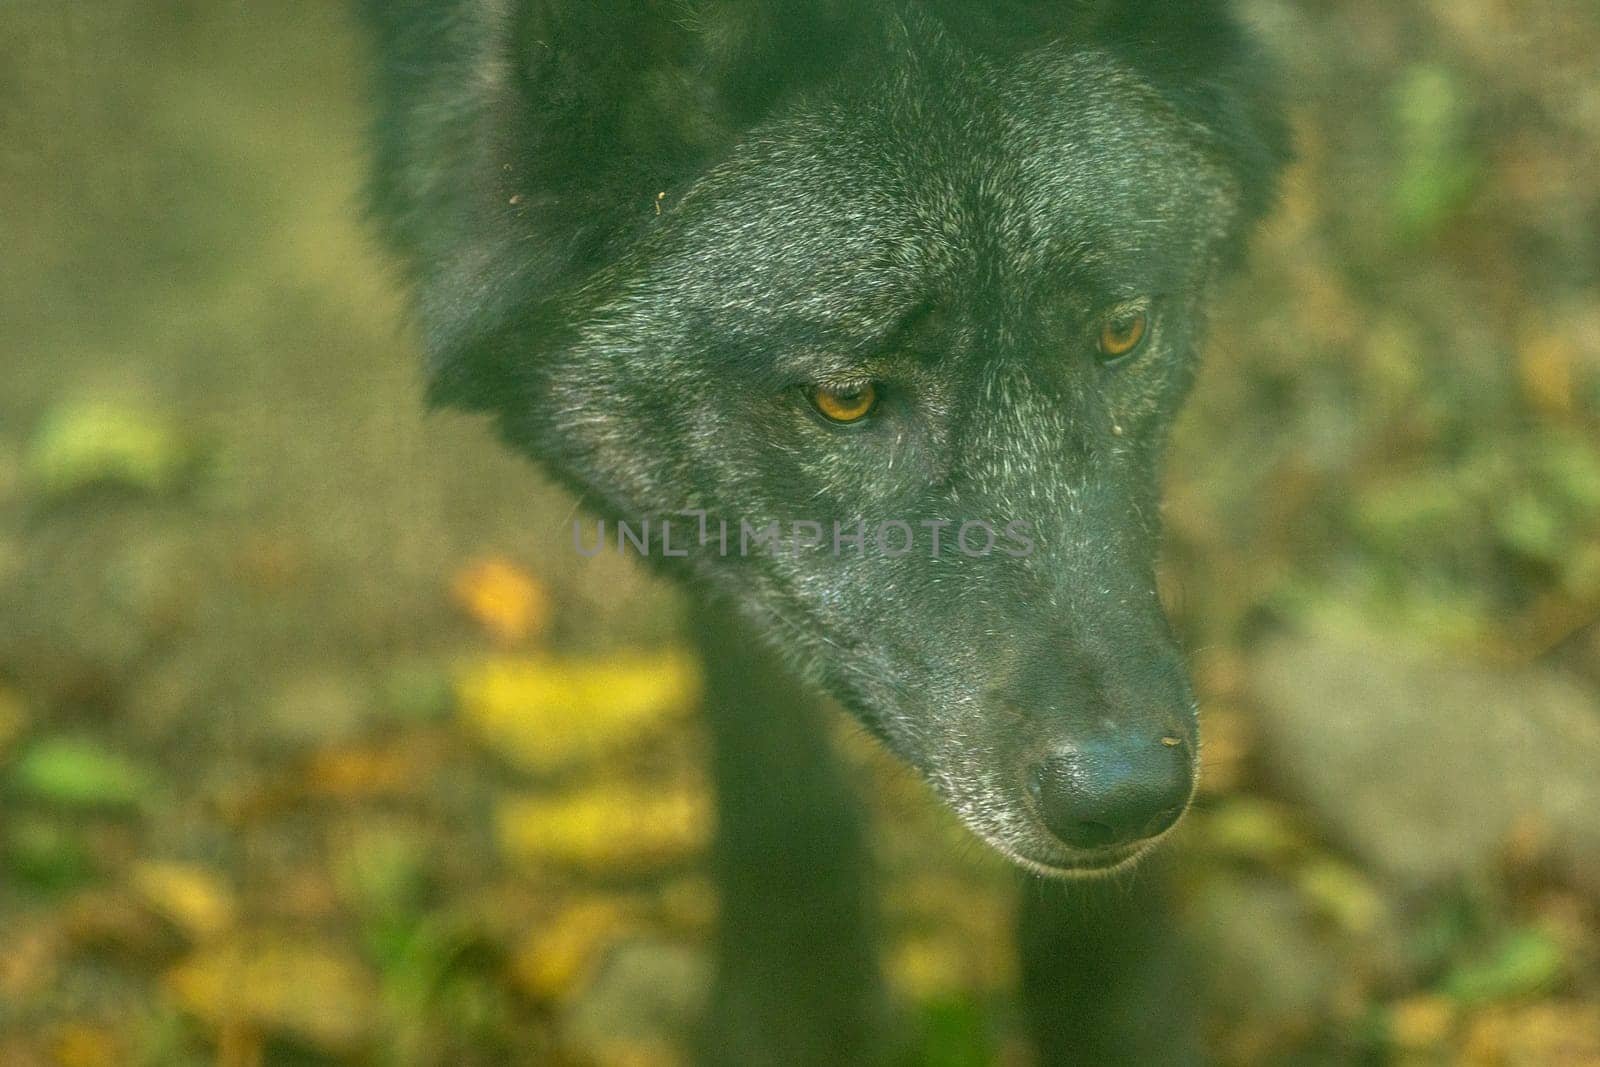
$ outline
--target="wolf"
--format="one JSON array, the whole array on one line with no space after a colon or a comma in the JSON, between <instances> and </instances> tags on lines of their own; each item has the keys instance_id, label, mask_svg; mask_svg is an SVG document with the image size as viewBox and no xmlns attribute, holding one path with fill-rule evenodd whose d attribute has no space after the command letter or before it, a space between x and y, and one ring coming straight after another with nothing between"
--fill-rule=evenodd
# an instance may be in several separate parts
<instances>
[{"instance_id":1,"label":"wolf","mask_svg":"<svg viewBox=\"0 0 1600 1067\"><path fill-rule=\"evenodd\" d=\"M1153 878L1107 890L1094 879L1136 864L1177 824L1194 791L1199 743L1196 702L1156 589L1160 464L1169 428L1195 376L1207 307L1272 199L1288 144L1268 68L1223 0L359 0L374 54L375 142L371 205L412 289L431 402L482 412L598 517L649 533L652 562L689 589L703 653L719 819L714 861L722 899L718 981L702 1049L708 1063L875 1063L892 1054L871 936L874 918L861 816L831 756L812 696L833 698L920 776L976 836L1028 873L1019 928L1023 998L1043 1063L1181 1063L1198 1055L1183 1005L1190 987ZM775 531L755 550L728 550L730 531Z\"/></svg>"}]
</instances>

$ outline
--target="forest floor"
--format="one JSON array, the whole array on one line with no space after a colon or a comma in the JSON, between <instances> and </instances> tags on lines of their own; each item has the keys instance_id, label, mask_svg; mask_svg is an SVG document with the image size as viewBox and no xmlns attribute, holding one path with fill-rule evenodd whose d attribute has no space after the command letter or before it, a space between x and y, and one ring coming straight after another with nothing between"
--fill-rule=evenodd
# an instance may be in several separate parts
<instances>
[{"instance_id":1,"label":"forest floor","mask_svg":"<svg viewBox=\"0 0 1600 1067\"><path fill-rule=\"evenodd\" d=\"M0 9L0 230L0 1055L0 1064L674 1064L703 988L716 901L703 864L708 828L696 677L674 593L614 555L581 561L569 547L574 505L465 416L422 413L419 369L393 282L359 216L363 113L359 40L336 4L105 0L92 6L22 0ZM1187 925L1209 970L1208 1033L1220 1061L1600 1064L1600 817L1600 544L1600 12L1586 2L1330 3L1246 3L1286 67L1300 155L1279 210L1215 316L1208 369L1172 452L1167 591L1205 706L1205 791L1179 838ZM1009 944L1014 875L839 716L840 744L874 810L890 977L924 1065L1024 1064Z\"/></svg>"}]
</instances>

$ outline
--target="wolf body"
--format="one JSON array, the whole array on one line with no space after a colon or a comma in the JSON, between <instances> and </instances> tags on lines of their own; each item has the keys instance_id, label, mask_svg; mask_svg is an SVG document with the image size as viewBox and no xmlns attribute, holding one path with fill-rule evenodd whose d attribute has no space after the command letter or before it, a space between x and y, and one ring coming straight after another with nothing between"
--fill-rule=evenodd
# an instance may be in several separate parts
<instances>
[{"instance_id":1,"label":"wolf body","mask_svg":"<svg viewBox=\"0 0 1600 1067\"><path fill-rule=\"evenodd\" d=\"M1207 303L1270 199L1286 141L1261 62L1222 3L1209 0L966 3L959 0L363 0L375 52L374 209L412 284L433 400L491 414L508 444L537 460L601 518L659 531L650 557L689 587L706 656L719 820L716 864L723 900L718 991L703 1046L707 1060L741 1064L866 1063L885 1053L861 825L804 690L833 697L918 773L979 838L1043 881L1025 887L1020 940L1024 997L1044 1062L1181 1062L1195 1053L1182 1027L1180 959L1148 880L1106 893L1087 882L1136 862L1174 825L1192 794L1198 741L1195 702L1155 589L1159 465L1169 426L1193 380ZM763 550L733 552L704 530L772 528L795 535Z\"/></svg>"}]
</instances>

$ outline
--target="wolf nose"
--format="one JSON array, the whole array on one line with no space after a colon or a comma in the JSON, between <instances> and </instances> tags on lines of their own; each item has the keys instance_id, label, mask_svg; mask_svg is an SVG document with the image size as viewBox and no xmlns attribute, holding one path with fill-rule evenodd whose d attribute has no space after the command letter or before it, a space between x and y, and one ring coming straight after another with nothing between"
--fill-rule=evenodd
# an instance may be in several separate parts
<instances>
[{"instance_id":1,"label":"wolf nose","mask_svg":"<svg viewBox=\"0 0 1600 1067\"><path fill-rule=\"evenodd\" d=\"M1091 742L1054 754L1030 768L1026 784L1044 823L1057 838L1075 849L1092 849L1126 845L1157 836L1175 824L1185 808L1192 788L1193 771L1187 745L1167 739L1141 739L1137 742Z\"/></svg>"}]
</instances>

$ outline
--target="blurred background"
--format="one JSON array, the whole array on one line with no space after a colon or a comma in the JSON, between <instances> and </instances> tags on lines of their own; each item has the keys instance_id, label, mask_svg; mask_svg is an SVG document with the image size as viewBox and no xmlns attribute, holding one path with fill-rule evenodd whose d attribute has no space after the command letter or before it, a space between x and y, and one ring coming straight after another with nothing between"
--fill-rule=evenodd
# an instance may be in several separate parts
<instances>
[{"instance_id":1,"label":"blurred background","mask_svg":"<svg viewBox=\"0 0 1600 1067\"><path fill-rule=\"evenodd\" d=\"M360 222L363 50L340 4L307 0L8 0L0 12L0 1064L673 1064L705 984L716 901L702 862L708 830L695 662L683 649L675 594L613 556L585 562L569 549L571 504L469 418L422 413L419 370L392 277ZM1285 66L1300 155L1279 210L1216 314L1208 369L1172 453L1167 592L1203 692L1207 740L1203 799L1179 835L1185 921L1208 973L1207 1034L1221 1062L1600 1064L1600 65L1600 9L1590 0L1250 0L1245 7ZM899 770L841 721L840 741L874 807L890 979L927 1065L1024 1064L1009 948L1012 878Z\"/></svg>"}]
</instances>

